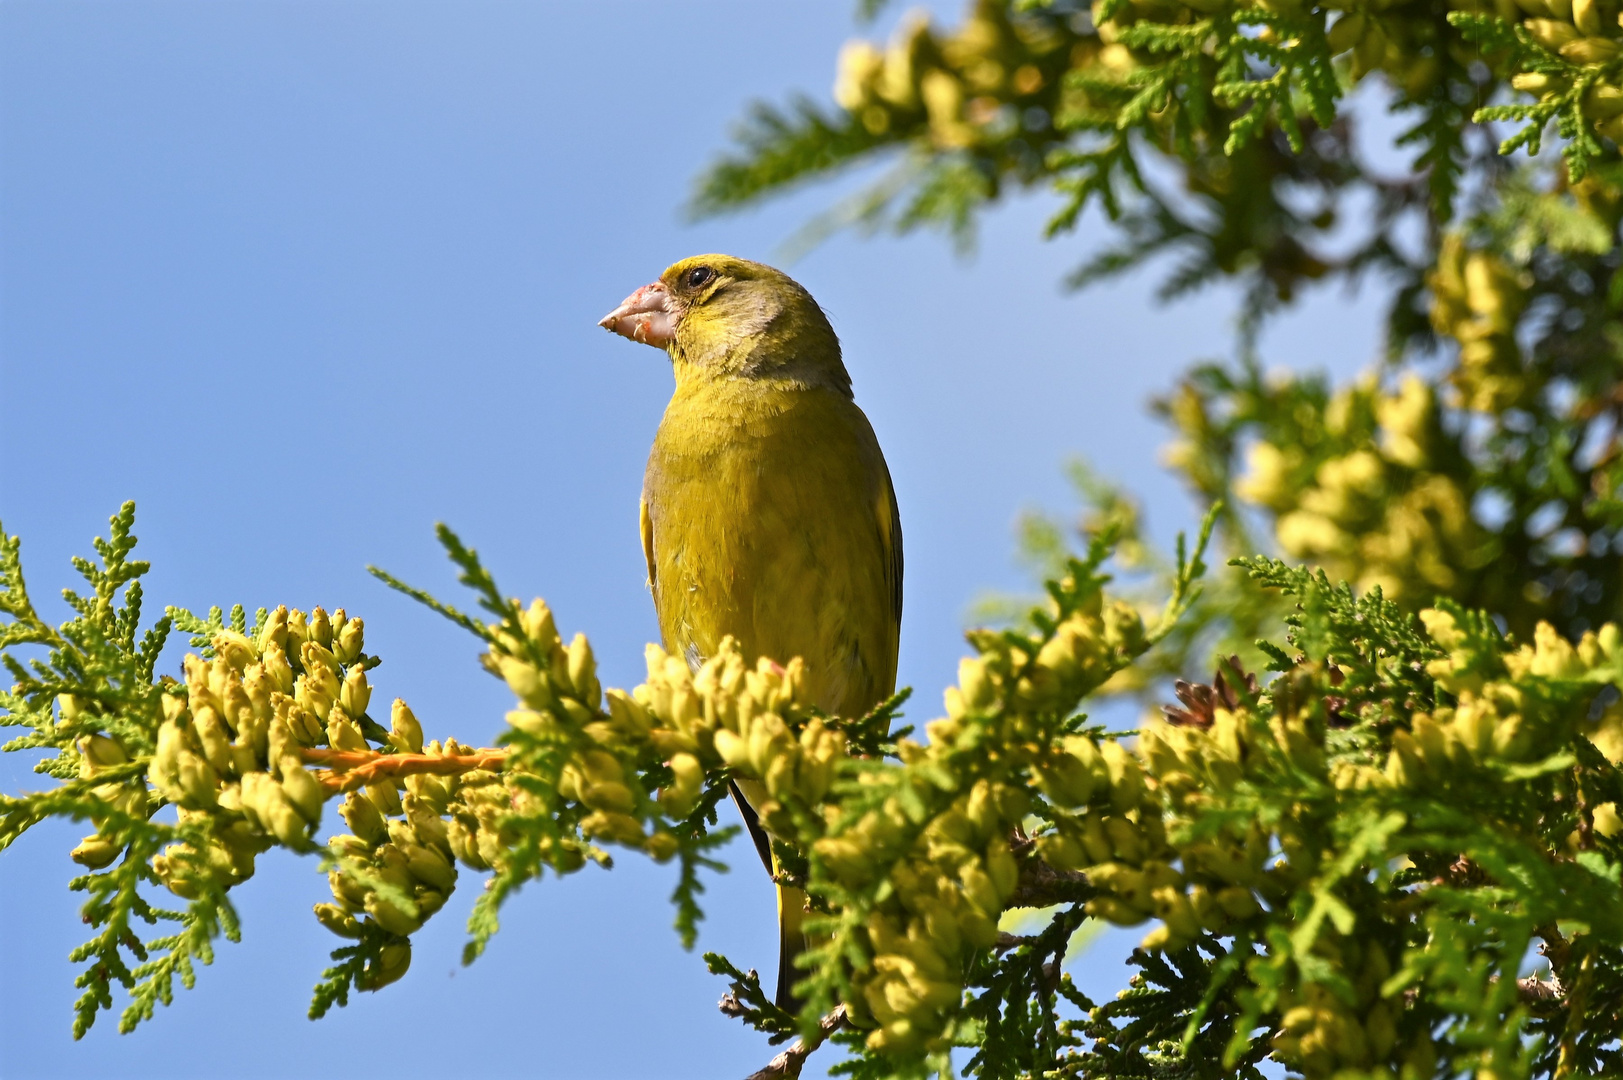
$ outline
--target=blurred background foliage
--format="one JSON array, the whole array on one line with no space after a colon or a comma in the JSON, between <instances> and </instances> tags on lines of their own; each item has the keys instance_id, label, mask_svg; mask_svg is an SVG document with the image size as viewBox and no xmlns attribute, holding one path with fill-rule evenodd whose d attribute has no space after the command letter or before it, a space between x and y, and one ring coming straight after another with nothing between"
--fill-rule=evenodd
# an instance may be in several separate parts
<instances>
[{"instance_id":1,"label":"blurred background foliage","mask_svg":"<svg viewBox=\"0 0 1623 1080\"><path fill-rule=\"evenodd\" d=\"M1117 242L1082 259L1067 282L1079 288L1154 260L1165 268L1160 294L1170 300L1222 278L1244 286L1234 361L1195 365L1152 406L1173 432L1164 455L1202 508L1222 503L1220 542L1229 557L1269 550L1416 609L1443 595L1488 611L1523 636L1541 619L1578 634L1617 614L1623 508L1618 499L1619 319L1617 142L1623 131L1617 5L1519 0L1515 3L1100 0L1095 4L976 1L955 28L914 13L888 42L852 41L840 54L833 94L838 107L756 104L737 133L737 147L700 177L691 208L701 216L736 209L851 166L886 162L879 180L825 213L809 230L939 228L968 245L979 212L1026 189L1049 188L1063 198L1047 232L1060 238L1093 206L1115 223ZM1266 372L1253 347L1259 325L1315 287L1373 279L1390 293L1384 355L1351 384ZM1150 671L1189 672L1217 653L1246 655L1273 610L1234 576L1217 581ZM1124 564L1157 576L1166 563L1139 543L1134 499L1080 469L1084 536L1113 521L1125 528ZM1047 570L1067 547L1058 521L1031 519L1022 532L1033 565ZM1361 122L1413 154L1414 170L1396 175L1371 165ZM1348 94L1374 80L1399 127L1348 106ZM1540 138L1553 126L1560 145L1545 153Z\"/></svg>"}]
</instances>

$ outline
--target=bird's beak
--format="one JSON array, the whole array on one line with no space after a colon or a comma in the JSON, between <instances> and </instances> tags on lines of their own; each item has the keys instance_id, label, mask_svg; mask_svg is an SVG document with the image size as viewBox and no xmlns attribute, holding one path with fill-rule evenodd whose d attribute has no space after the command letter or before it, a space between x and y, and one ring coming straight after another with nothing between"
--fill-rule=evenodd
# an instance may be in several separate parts
<instances>
[{"instance_id":1,"label":"bird's beak","mask_svg":"<svg viewBox=\"0 0 1623 1080\"><path fill-rule=\"evenodd\" d=\"M657 281L638 289L597 324L628 339L664 349L673 341L677 319L677 312L664 282Z\"/></svg>"}]
</instances>

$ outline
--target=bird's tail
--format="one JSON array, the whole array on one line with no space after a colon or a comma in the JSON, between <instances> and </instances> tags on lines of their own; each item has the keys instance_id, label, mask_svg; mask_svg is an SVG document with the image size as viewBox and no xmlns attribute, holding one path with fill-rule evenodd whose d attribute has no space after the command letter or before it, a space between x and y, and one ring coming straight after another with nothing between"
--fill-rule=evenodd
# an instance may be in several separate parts
<instances>
[{"instance_id":1,"label":"bird's tail","mask_svg":"<svg viewBox=\"0 0 1623 1080\"><path fill-rule=\"evenodd\" d=\"M791 989L800 978L800 973L794 962L807 946L803 925L805 917L806 893L792 886L776 885L780 937L780 947L775 1004L792 1013L798 1013L802 1005ZM771 847L770 836L760 823L753 804L765 799L765 790L758 782L733 780L731 784L731 794L743 817L747 830L768 873L776 877L780 869Z\"/></svg>"},{"instance_id":2,"label":"bird's tail","mask_svg":"<svg viewBox=\"0 0 1623 1080\"><path fill-rule=\"evenodd\" d=\"M803 1003L793 992L793 987L804 975L795 964L796 958L808 947L804 928L806 895L801 889L778 884L777 891L780 944L775 1001L778 1007L797 1015Z\"/></svg>"}]
</instances>

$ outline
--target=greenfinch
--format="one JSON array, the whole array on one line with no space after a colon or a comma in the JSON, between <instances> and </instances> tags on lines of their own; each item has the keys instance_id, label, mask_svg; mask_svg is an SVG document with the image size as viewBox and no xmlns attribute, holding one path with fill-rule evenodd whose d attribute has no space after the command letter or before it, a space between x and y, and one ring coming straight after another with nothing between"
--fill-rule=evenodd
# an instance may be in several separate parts
<instances>
[{"instance_id":1,"label":"greenfinch","mask_svg":"<svg viewBox=\"0 0 1623 1080\"><path fill-rule=\"evenodd\" d=\"M856 403L831 322L806 289L775 268L725 255L700 255L677 262L599 322L608 330L668 352L676 387L656 434L645 474L640 515L642 544L664 647L696 668L728 635L736 639L747 661L802 659L812 700L831 716L860 717L894 693L902 603L903 546L897 505L888 470L872 427ZM796 1009L794 957L804 948L805 894L779 883L780 951L776 1000L784 1008ZM758 783L738 782L732 792L768 871L777 875L769 836L754 812L766 796Z\"/></svg>"}]
</instances>

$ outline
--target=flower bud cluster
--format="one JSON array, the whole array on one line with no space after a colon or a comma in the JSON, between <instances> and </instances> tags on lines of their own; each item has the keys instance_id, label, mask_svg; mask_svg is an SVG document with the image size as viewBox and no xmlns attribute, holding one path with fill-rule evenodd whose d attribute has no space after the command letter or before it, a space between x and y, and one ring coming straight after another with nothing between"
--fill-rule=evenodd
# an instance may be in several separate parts
<instances>
[{"instance_id":1,"label":"flower bud cluster","mask_svg":"<svg viewBox=\"0 0 1623 1080\"><path fill-rule=\"evenodd\" d=\"M1142 826L1134 832L1108 823L1082 840L1090 857L1112 856L1085 869L1090 881L1105 894L1088 909L1119 924L1159 919L1142 944L1147 949L1181 949L1202 933L1263 935L1263 923L1278 916L1318 875L1327 843L1308 817L1287 816L1270 825L1208 817L1241 791L1285 770L1342 785L1345 768L1326 759L1323 716L1312 709L1266 717L1244 706L1213 709L1209 727L1151 721L1141 732L1138 751L1151 795L1137 810ZM1424 1059L1432 1044L1423 1029L1400 1041L1396 1020L1404 1008L1401 999L1382 995L1392 962L1380 944L1324 925L1305 947L1322 963L1349 976L1351 992L1291 974L1278 981L1275 1005L1281 1015L1272 1040L1279 1059L1313 1078ZM1312 670L1288 674L1297 701L1305 701L1326 673ZM1379 781L1380 771L1359 766Z\"/></svg>"},{"instance_id":2,"label":"flower bud cluster","mask_svg":"<svg viewBox=\"0 0 1623 1080\"><path fill-rule=\"evenodd\" d=\"M1293 558L1322 565L1332 577L1347 579L1364 591L1379 586L1389 598L1416 600L1456 589L1483 571L1495 551L1492 539L1472 517L1469 496L1442 467L1443 446L1439 407L1430 387L1412 375L1390 394L1368 379L1337 393L1323 410L1327 446L1314 461L1295 443L1259 441L1248 450L1247 472L1234 484L1237 496L1276 513L1275 531L1280 547Z\"/></svg>"},{"instance_id":3,"label":"flower bud cluster","mask_svg":"<svg viewBox=\"0 0 1623 1080\"><path fill-rule=\"evenodd\" d=\"M1101 780L1112 743L1091 747L1074 737L1059 744L1077 761L1065 776L1051 766L1038 772L1039 786L1054 807L1086 802L1086 813L1039 837L1039 854L1054 867L1082 869L1100 893L1088 912L1124 925L1156 918L1143 947L1176 949L1205 932L1263 940L1285 928L1273 958L1251 961L1251 976L1277 1012L1271 1044L1280 1061L1311 1079L1386 1068L1431 1075L1437 1054L1427 1026L1405 1021L1404 981L1392 979L1404 953L1381 933L1389 918L1404 923L1426 902L1427 891L1365 892L1365 870L1347 871L1358 850L1332 834L1329 821L1359 804L1367 828L1402 829L1406 815L1392 810L1446 790L1490 806L1495 783L1511 799L1528 763L1544 760L1583 730L1611 756L1623 757L1623 710L1587 720L1595 686L1623 683L1623 634L1611 623L1573 643L1542 623L1527 644L1509 649L1485 617L1450 608L1422 611L1421 623L1444 655L1423 665L1438 689L1434 705L1392 713L1372 699L1358 720L1347 700L1349 674L1333 664L1303 660L1251 700L1228 699L1205 710L1169 712L1178 722L1149 722L1140 731L1136 760L1144 775L1128 789L1146 792L1136 805ZM1275 815L1238 819L1223 811L1256 790L1280 790L1289 783L1298 794ZM1336 912L1320 923L1292 901L1344 889L1346 898L1319 910ZM1623 826L1614 804L1590 808L1595 833L1614 836ZM1338 984L1302 976L1297 949L1344 977ZM1394 847L1367 853L1377 867L1414 848ZM1579 829L1553 845L1577 852L1587 843ZM1403 899L1389 910L1383 896ZM1119 765L1112 778L1131 774Z\"/></svg>"},{"instance_id":4,"label":"flower bud cluster","mask_svg":"<svg viewBox=\"0 0 1623 1080\"><path fill-rule=\"evenodd\" d=\"M996 942L998 920L1017 886L1020 868L1010 848L1010 833L1030 809L1030 798L1022 788L982 778L919 829L908 827L909 815L896 795L861 816L853 826L816 842L812 851L834 880L851 889L872 886L882 874L891 885L888 896L874 905L846 948L867 959L851 973L852 995L846 1002L852 1021L873 1029L866 1038L869 1048L897 1054L935 1048L961 1003L967 965L975 951L991 947Z\"/></svg>"},{"instance_id":5,"label":"flower bud cluster","mask_svg":"<svg viewBox=\"0 0 1623 1080\"><path fill-rule=\"evenodd\" d=\"M317 906L317 917L339 936L359 938L362 932L357 919L362 913L387 932L404 937L416 932L432 914L440 909L454 889L458 876L446 816L457 788L464 783L479 789L492 785L495 774L477 771L451 778L419 773L406 777L403 797L391 783L346 793L339 809L352 834L332 837L327 844L336 864L328 876L335 903ZM451 739L444 748L433 742L423 749L430 757L464 751Z\"/></svg>"},{"instance_id":6,"label":"flower bud cluster","mask_svg":"<svg viewBox=\"0 0 1623 1080\"><path fill-rule=\"evenodd\" d=\"M1105 604L1096 592L1088 601L1059 620L1050 636L1015 643L1002 636L973 632L970 639L983 648L982 655L960 661L958 684L944 691L946 718L932 723L928 729L932 742L954 743L966 729L965 718L1001 715L996 737L1015 743L1029 742L1041 724L1040 716L1069 708L1083 696L1095 690L1147 646L1142 616L1128 603L1118 600ZM982 734L981 724L971 724Z\"/></svg>"},{"instance_id":7,"label":"flower bud cluster","mask_svg":"<svg viewBox=\"0 0 1623 1080\"><path fill-rule=\"evenodd\" d=\"M90 793L105 806L107 811L92 816L98 831L85 837L69 854L74 861L92 870L103 869L123 854L124 846L102 831L108 824L109 812L139 819L147 817L149 806L147 786L137 777L123 782L97 784ZM127 763L131 758L120 741L103 734L96 734L79 739L80 777L89 781L109 768ZM78 706L70 695L60 695L57 702L65 719L71 717Z\"/></svg>"},{"instance_id":8,"label":"flower bud cluster","mask_svg":"<svg viewBox=\"0 0 1623 1080\"><path fill-rule=\"evenodd\" d=\"M851 41L841 51L833 97L874 136L909 134L921 130L938 150L953 150L979 146L1019 128L1013 114L1029 108L1057 108L1064 95L1061 78L1072 61L1071 51L1084 40L1062 20L1011 18L1003 3L979 2L953 34L942 35L933 30L927 17L916 12L903 20L888 47L882 50L868 41Z\"/></svg>"},{"instance_id":9,"label":"flower bud cluster","mask_svg":"<svg viewBox=\"0 0 1623 1080\"><path fill-rule=\"evenodd\" d=\"M1316 952L1346 976L1344 987L1333 989L1324 983L1308 982L1288 986L1279 996L1280 1023L1271 1041L1279 1061L1310 1077L1327 1077L1386 1063L1398 1065L1404 1075L1434 1075L1436 1051L1429 1032L1421 1028L1401 1039L1397 1021L1403 1009L1403 1002L1383 996L1382 987L1393 971L1387 950L1379 941L1352 935L1329 934L1320 938Z\"/></svg>"},{"instance_id":10,"label":"flower bud cluster","mask_svg":"<svg viewBox=\"0 0 1623 1080\"><path fill-rule=\"evenodd\" d=\"M1619 6L1610 0L1495 0L1496 13L1505 20L1519 23L1533 41L1571 66L1564 72L1524 71L1512 76L1512 87L1545 103L1562 100L1578 82L1588 78L1588 86L1579 102L1582 114L1592 131L1615 142L1623 141L1623 91L1615 71L1608 67L1623 53L1623 41L1619 40Z\"/></svg>"},{"instance_id":11,"label":"flower bud cluster","mask_svg":"<svg viewBox=\"0 0 1623 1080\"><path fill-rule=\"evenodd\" d=\"M351 832L328 839L332 867L327 874L334 902L315 905L316 918L340 938L363 939L368 921L393 937L358 980L360 988L374 991L404 976L410 964L410 942L406 940L446 903L458 880L457 861L479 871L501 863L513 839L504 822L515 802L504 775L484 769L433 771L433 759L464 757L471 749L451 739L423 744L421 726L405 702L397 699L392 708L390 742L397 751L427 758L424 772L413 772L400 781L384 780L347 791L339 804L339 813Z\"/></svg>"},{"instance_id":12,"label":"flower bud cluster","mask_svg":"<svg viewBox=\"0 0 1623 1080\"><path fill-rule=\"evenodd\" d=\"M1518 322L1527 306L1531 276L1510 266L1503 258L1487 250L1471 250L1459 233L1450 233L1443 238L1436 264L1427 281L1433 296L1430 320L1437 333L1460 342L1459 363L1450 371L1449 379L1461 395L1461 402L1467 410L1496 413L1524 401L1535 387L1515 335ZM1623 115L1623 92L1618 92L1618 113Z\"/></svg>"},{"instance_id":13,"label":"flower bud cluster","mask_svg":"<svg viewBox=\"0 0 1623 1080\"><path fill-rule=\"evenodd\" d=\"M196 839L171 844L151 861L155 874L170 890L187 899L238 884L254 873L255 856L275 844L305 851L316 850L313 835L333 787L305 765L303 753L315 747L369 754L373 749L363 731L371 701L362 619L316 608L308 613L283 607L271 612L253 637L228 628L213 635L211 660L189 654L183 662L185 680L163 699L165 715L148 775L156 794L178 806L181 825L196 827ZM344 796L339 812L354 833L328 841L334 867L328 876L336 903L316 905L317 919L340 936L359 939L366 919L391 935L408 936L442 906L457 880L447 823L454 793L467 789L458 808L479 806L483 789L501 784L489 772L453 777L410 775L402 781L386 777ZM435 756L466 751L454 743L423 745L421 726L404 701L394 701L388 747L395 752ZM403 975L409 964L409 943L394 942L373 961L361 981L373 990Z\"/></svg>"},{"instance_id":14,"label":"flower bud cluster","mask_svg":"<svg viewBox=\"0 0 1623 1080\"><path fill-rule=\"evenodd\" d=\"M1537 623L1532 642L1501 654L1495 643L1467 633L1452 610L1427 609L1419 614L1431 638L1449 654L1428 664L1426 672L1455 698L1455 704L1413 714L1407 730L1394 731L1382 779L1396 788L1427 790L1476 767L1526 762L1556 736L1587 724L1586 736L1614 760L1623 760L1623 709L1609 708L1592 724L1567 710L1550 709L1541 693L1530 692L1529 679L1605 684L1623 681L1623 636L1612 622L1585 634L1573 645L1546 622Z\"/></svg>"},{"instance_id":15,"label":"flower bud cluster","mask_svg":"<svg viewBox=\"0 0 1623 1080\"><path fill-rule=\"evenodd\" d=\"M1097 765L1101 752L1091 739L1077 736L1045 750L1054 723L1147 646L1139 614L1125 603L1104 603L1095 585L1082 589L1069 577L1058 585L1050 632L970 635L981 654L961 660L958 683L944 693L947 716L927 724L928 747L905 740L898 746L904 768L873 796L855 795L859 809L830 810L827 833L810 844L815 881L823 877L862 914L860 923L843 929L835 947L852 962L846 1006L853 1022L870 1030L867 1045L887 1053L908 1054L939 1049L961 1004L967 968L975 953L996 943L998 919L1014 897L1022 869L1010 843L1033 806L1027 777L1036 775L1039 790L1062 806L1080 806L1113 783L1109 767Z\"/></svg>"},{"instance_id":16,"label":"flower bud cluster","mask_svg":"<svg viewBox=\"0 0 1623 1080\"><path fill-rule=\"evenodd\" d=\"M561 815L562 830L543 838L543 859L561 874L582 867L589 852L584 840L610 842L642 850L659 859L670 858L679 848L674 836L658 820L652 794L641 780L641 770L649 760L652 720L646 708L617 690L605 695L597 676L595 658L588 640L579 633L566 646L547 605L537 598L518 618L518 633L496 626L496 641L483 659L486 668L501 677L518 698L521 707L508 713L507 721L518 737L516 769L552 778L546 793L517 792L513 808L521 814ZM488 799L458 816L459 830L469 830L459 845L488 864L501 845L493 832L495 803Z\"/></svg>"},{"instance_id":17,"label":"flower bud cluster","mask_svg":"<svg viewBox=\"0 0 1623 1080\"><path fill-rule=\"evenodd\" d=\"M681 844L670 827L686 818L721 772L761 784L766 798L755 807L764 826L786 841L797 836L797 820L821 806L847 748L843 734L811 715L802 662L795 660L785 667L764 658L750 668L735 641L728 639L697 670L653 644L647 649L647 679L631 693L601 690L589 642L579 634L566 647L545 604L538 599L522 614L522 638L503 630L485 661L518 696L522 707L508 714L509 725L524 739L518 768L542 773L555 768L554 800L537 804L542 812L569 816L586 839L640 849L660 862L677 855ZM581 849L559 849L563 871L581 865Z\"/></svg>"},{"instance_id":18,"label":"flower bud cluster","mask_svg":"<svg viewBox=\"0 0 1623 1080\"><path fill-rule=\"evenodd\" d=\"M212 823L205 852L185 843L173 845L154 860L154 868L166 885L183 896L196 894L199 874L205 872L227 888L253 874L253 854L275 843L309 851L328 791L301 761L303 749L324 744L344 749L369 749L360 727L371 693L362 658L364 625L340 609L330 616L319 607L308 613L283 607L271 613L254 638L228 628L213 635L211 660L188 654L183 663L185 682L163 699L165 714L148 776L157 794L178 806L189 821Z\"/></svg>"}]
</instances>

